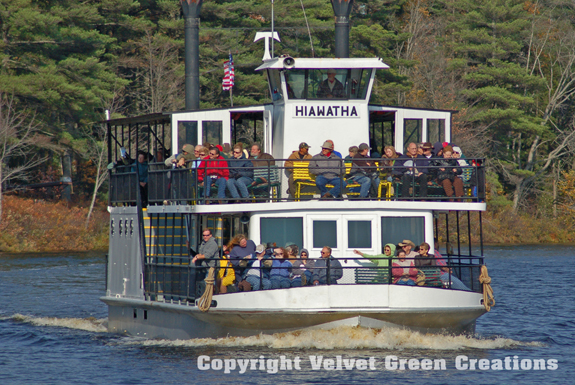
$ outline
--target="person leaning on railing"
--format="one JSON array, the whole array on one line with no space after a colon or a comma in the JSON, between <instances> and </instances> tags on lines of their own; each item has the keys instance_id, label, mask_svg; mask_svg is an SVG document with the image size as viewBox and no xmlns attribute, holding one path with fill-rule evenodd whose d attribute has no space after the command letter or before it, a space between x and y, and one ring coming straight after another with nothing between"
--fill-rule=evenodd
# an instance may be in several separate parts
<instances>
[{"instance_id":1,"label":"person leaning on railing","mask_svg":"<svg viewBox=\"0 0 575 385\"><path fill-rule=\"evenodd\" d=\"M164 164L168 167L173 167L171 168L180 167L184 167L186 161L194 160L194 147L190 144L184 144L180 152L171 156L165 160Z\"/></svg>"}]
</instances>

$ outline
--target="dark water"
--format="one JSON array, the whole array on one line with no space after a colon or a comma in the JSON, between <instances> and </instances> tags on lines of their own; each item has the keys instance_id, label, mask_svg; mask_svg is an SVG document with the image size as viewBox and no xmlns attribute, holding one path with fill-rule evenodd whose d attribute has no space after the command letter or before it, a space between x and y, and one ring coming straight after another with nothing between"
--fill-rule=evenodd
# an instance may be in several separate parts
<instances>
[{"instance_id":1,"label":"dark water","mask_svg":"<svg viewBox=\"0 0 575 385\"><path fill-rule=\"evenodd\" d=\"M104 255L100 253L65 255L0 255L0 384L85 384L117 383L126 384L171 383L275 383L320 383L343 384L398 383L430 384L495 383L522 383L569 384L575 375L575 285L571 267L575 257L575 248L558 246L525 246L486 249L487 262L497 303L493 310L479 319L475 338L430 335L394 330L373 331L349 328L246 338L230 338L221 340L151 341L105 333L107 309L98 299L104 292ZM261 370L248 368L242 375L237 368L227 375L221 370L199 370L199 356L208 356L215 367L224 360L249 359L291 359L292 369L273 374L273 360ZM309 356L321 356L325 359L371 359L375 370L313 370ZM408 370L386 370L385 360L394 361L398 359L414 359L425 365L424 359L445 360L446 370ZM494 370L498 360L505 361L507 356L512 369L514 358L526 367L542 358L548 370ZM455 363L458 356L464 356L462 363L483 359L490 369L458 370ZM556 370L549 370L550 360L556 360ZM300 358L299 371L295 366L296 358Z\"/></svg>"}]
</instances>

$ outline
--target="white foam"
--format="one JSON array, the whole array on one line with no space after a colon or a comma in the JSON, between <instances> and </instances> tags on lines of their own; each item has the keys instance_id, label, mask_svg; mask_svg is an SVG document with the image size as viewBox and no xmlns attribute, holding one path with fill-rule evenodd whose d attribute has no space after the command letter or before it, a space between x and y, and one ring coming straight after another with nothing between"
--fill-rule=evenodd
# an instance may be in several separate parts
<instances>
[{"instance_id":1,"label":"white foam","mask_svg":"<svg viewBox=\"0 0 575 385\"><path fill-rule=\"evenodd\" d=\"M29 323L36 326L42 326L61 327L100 333L107 332L107 319L98 319L91 317L83 319L77 318L63 318L41 317L36 317L19 314L14 314L12 317L6 317L15 321Z\"/></svg>"},{"instance_id":2,"label":"white foam","mask_svg":"<svg viewBox=\"0 0 575 385\"><path fill-rule=\"evenodd\" d=\"M270 335L261 335L249 337L231 337L216 339L209 338L185 340L154 340L128 339L123 342L127 344L136 344L146 346L186 347L203 347L207 346L228 347L265 347L275 349L283 349L294 348L330 350L339 349L382 349L393 350L414 349L437 350L488 349L494 349L511 348L521 346L544 346L538 342L523 342L501 337L485 338L431 334L424 334L412 331L392 328L377 329L343 326L328 330L312 330L300 331Z\"/></svg>"}]
</instances>

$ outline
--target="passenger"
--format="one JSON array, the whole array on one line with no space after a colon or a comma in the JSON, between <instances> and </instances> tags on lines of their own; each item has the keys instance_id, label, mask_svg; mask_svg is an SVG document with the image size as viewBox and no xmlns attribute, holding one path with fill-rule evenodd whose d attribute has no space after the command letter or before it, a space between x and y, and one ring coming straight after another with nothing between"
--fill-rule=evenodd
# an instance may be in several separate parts
<instances>
[{"instance_id":1,"label":"passenger","mask_svg":"<svg viewBox=\"0 0 575 385\"><path fill-rule=\"evenodd\" d=\"M328 141L325 141L322 147L322 151L313 157L309 164L310 173L316 175L315 183L320 191L321 199L338 198L346 184L342 177L341 162L338 161L339 158L333 153L333 144ZM326 185L331 183L334 187L328 191Z\"/></svg>"},{"instance_id":2,"label":"passenger","mask_svg":"<svg viewBox=\"0 0 575 385\"><path fill-rule=\"evenodd\" d=\"M348 148L349 155L345 157L345 160L348 161L352 161L352 160L359 151L359 150L358 146L352 146Z\"/></svg>"},{"instance_id":3,"label":"passenger","mask_svg":"<svg viewBox=\"0 0 575 385\"><path fill-rule=\"evenodd\" d=\"M313 285L337 284L337 280L342 279L343 273L341 263L331 255L332 249L328 246L323 246L321 253L321 258L315 262L314 271L312 277ZM329 276L329 282L327 281Z\"/></svg>"},{"instance_id":4,"label":"passenger","mask_svg":"<svg viewBox=\"0 0 575 385\"><path fill-rule=\"evenodd\" d=\"M433 153L432 151L433 147L431 143L429 142L425 142L421 147L423 153L422 155L426 157L428 160L432 158L433 157Z\"/></svg>"},{"instance_id":5,"label":"passenger","mask_svg":"<svg viewBox=\"0 0 575 385\"><path fill-rule=\"evenodd\" d=\"M260 143L254 143L251 148L251 155L249 159L252 163L254 167L267 167L275 164L275 160L272 155L266 153L262 153Z\"/></svg>"},{"instance_id":6,"label":"passenger","mask_svg":"<svg viewBox=\"0 0 575 385\"><path fill-rule=\"evenodd\" d=\"M430 250L430 246L428 243L424 242L419 246L418 254L415 258L415 266L417 267L430 266L436 266L435 259L435 257L428 254L429 250Z\"/></svg>"},{"instance_id":7,"label":"passenger","mask_svg":"<svg viewBox=\"0 0 575 385\"><path fill-rule=\"evenodd\" d=\"M318 98L344 98L344 88L342 83L338 80L336 78L337 71L334 69L327 69L327 79L323 80L320 84L318 88L317 95Z\"/></svg>"},{"instance_id":8,"label":"passenger","mask_svg":"<svg viewBox=\"0 0 575 385\"><path fill-rule=\"evenodd\" d=\"M411 249L415 248L415 244L410 240L404 240L398 245L405 251L406 255L406 258L410 260L414 260L419 254Z\"/></svg>"},{"instance_id":9,"label":"passenger","mask_svg":"<svg viewBox=\"0 0 575 385\"><path fill-rule=\"evenodd\" d=\"M272 269L270 273L270 277L271 285L272 289L284 288L288 288L292 285L289 278L292 270L292 263L288 260L289 256L287 252L284 248L279 247L274 250L274 256L272 264Z\"/></svg>"},{"instance_id":10,"label":"passenger","mask_svg":"<svg viewBox=\"0 0 575 385\"><path fill-rule=\"evenodd\" d=\"M392 259L395 254L396 247L393 243L389 243L384 246L383 254L375 255L369 255L358 250L353 250L354 253L359 255L369 260L379 268L377 270L378 276L383 277L387 276L389 265L390 259Z\"/></svg>"},{"instance_id":11,"label":"passenger","mask_svg":"<svg viewBox=\"0 0 575 385\"><path fill-rule=\"evenodd\" d=\"M230 260L232 264L236 270L236 275L241 277L240 273L242 269L239 266L239 262L247 256L255 253L256 247L255 243L252 241L247 239L245 235L241 234L238 234L229 242L227 246L230 251Z\"/></svg>"},{"instance_id":12,"label":"passenger","mask_svg":"<svg viewBox=\"0 0 575 385\"><path fill-rule=\"evenodd\" d=\"M142 205L143 207L147 207L148 203L148 173L149 165L146 159L146 153L142 151L138 151L137 163L132 165L132 172L138 172L139 186Z\"/></svg>"},{"instance_id":13,"label":"passenger","mask_svg":"<svg viewBox=\"0 0 575 385\"><path fill-rule=\"evenodd\" d=\"M312 158L311 154L309 154L309 149L310 147L307 143L303 142L299 144L299 151L293 151L284 164L288 178L288 184L289 186L287 192L289 195L294 196L296 191L296 187L295 182L293 178L293 173L294 161L299 161L308 160Z\"/></svg>"},{"instance_id":14,"label":"passenger","mask_svg":"<svg viewBox=\"0 0 575 385\"><path fill-rule=\"evenodd\" d=\"M333 140L328 139L327 142L331 143L333 149L332 151L335 155L341 159L343 159L343 157L341 153L335 150L335 145L333 141Z\"/></svg>"},{"instance_id":15,"label":"passenger","mask_svg":"<svg viewBox=\"0 0 575 385\"><path fill-rule=\"evenodd\" d=\"M173 155L166 159L164 163L165 163L166 167L178 168L185 167L185 163L194 159L194 147L190 144L184 144L184 145L179 153Z\"/></svg>"},{"instance_id":16,"label":"passenger","mask_svg":"<svg viewBox=\"0 0 575 385\"><path fill-rule=\"evenodd\" d=\"M443 155L443 143L441 142L435 142L433 145L433 156L436 157L442 157Z\"/></svg>"},{"instance_id":17,"label":"passenger","mask_svg":"<svg viewBox=\"0 0 575 385\"><path fill-rule=\"evenodd\" d=\"M403 250L399 250L397 254L397 259L393 261L392 266L392 274L394 278L393 284L416 286L416 279L418 273L414 266L414 261L406 259L406 252Z\"/></svg>"},{"instance_id":18,"label":"passenger","mask_svg":"<svg viewBox=\"0 0 575 385\"><path fill-rule=\"evenodd\" d=\"M309 259L309 253L307 249L302 249L300 253L300 258L299 258L292 262L293 267L292 271L291 280L291 287L299 287L304 286L311 285L312 281L312 277L314 265L314 260Z\"/></svg>"},{"instance_id":19,"label":"passenger","mask_svg":"<svg viewBox=\"0 0 575 385\"><path fill-rule=\"evenodd\" d=\"M230 143L224 143L223 146L223 152L226 157L227 155L227 159L230 159L233 155L232 151L232 147L231 147Z\"/></svg>"},{"instance_id":20,"label":"passenger","mask_svg":"<svg viewBox=\"0 0 575 385\"><path fill-rule=\"evenodd\" d=\"M398 157L403 154L398 154L393 146L386 146L384 149L384 155L382 158L380 165L382 175L385 176L388 182L392 182L394 178L393 172L393 168L396 161Z\"/></svg>"},{"instance_id":21,"label":"passenger","mask_svg":"<svg viewBox=\"0 0 575 385\"><path fill-rule=\"evenodd\" d=\"M366 198L370 195L373 197L377 197L378 193L378 189L380 182L379 175L375 161L371 159L368 155L370 148L366 143L361 143L359 146L359 151L354 157L350 174L352 175L350 179L361 185L360 198Z\"/></svg>"},{"instance_id":22,"label":"passenger","mask_svg":"<svg viewBox=\"0 0 575 385\"><path fill-rule=\"evenodd\" d=\"M229 175L228 165L224 158L220 154L218 147L212 147L209 151L209 159L203 159L198 168L198 180L204 187L204 197L206 200L205 204L209 204L208 198L209 199L212 185L216 186L218 190L217 196L221 203L225 196L226 185Z\"/></svg>"},{"instance_id":23,"label":"passenger","mask_svg":"<svg viewBox=\"0 0 575 385\"><path fill-rule=\"evenodd\" d=\"M219 294L231 293L237 291L237 287L235 285L235 272L231 263L229 259L229 255L224 252L220 260L220 267L216 284ZM224 248L226 247L224 244Z\"/></svg>"},{"instance_id":24,"label":"passenger","mask_svg":"<svg viewBox=\"0 0 575 385\"><path fill-rule=\"evenodd\" d=\"M423 144L424 143L418 143L417 146L417 153L419 156L423 156L424 155Z\"/></svg>"},{"instance_id":25,"label":"passenger","mask_svg":"<svg viewBox=\"0 0 575 385\"><path fill-rule=\"evenodd\" d=\"M199 246L198 253L193 257L192 262L193 265L198 265L196 262L200 262L199 263L199 266L208 268L213 266L216 270L216 277L217 275L217 270L220 266L219 247L212 234L211 229L205 228L202 233L202 241ZM187 242L188 248L189 246L189 242Z\"/></svg>"},{"instance_id":26,"label":"passenger","mask_svg":"<svg viewBox=\"0 0 575 385\"><path fill-rule=\"evenodd\" d=\"M456 159L460 167L462 167L462 173L460 177L464 183L468 183L471 179L472 173L473 173L473 169L467 161L465 157L462 152L461 148L457 146L452 146L453 152L452 158Z\"/></svg>"},{"instance_id":27,"label":"passenger","mask_svg":"<svg viewBox=\"0 0 575 385\"><path fill-rule=\"evenodd\" d=\"M411 196L415 196L415 181L419 185L420 191L419 196L423 198L427 197L427 189L429 160L423 156L417 156L417 145L412 141L408 146L406 155L399 157L395 163L394 168L394 174L401 178L402 186L402 198L405 199L410 196L409 192L410 187L413 186L413 193Z\"/></svg>"},{"instance_id":28,"label":"passenger","mask_svg":"<svg viewBox=\"0 0 575 385\"><path fill-rule=\"evenodd\" d=\"M451 197L454 195L454 188L456 197L462 197L464 192L463 189L463 181L457 176L462 174L462 170L457 161L458 160L452 158L453 150L451 146L443 147L443 158L436 158L431 162L437 175L437 183L443 187L446 194L450 199L452 201Z\"/></svg>"},{"instance_id":29,"label":"passenger","mask_svg":"<svg viewBox=\"0 0 575 385\"><path fill-rule=\"evenodd\" d=\"M248 291L252 290L256 291L261 289L268 290L272 287L268 272L264 267L267 267L265 259L266 251L264 244L258 245L253 254L248 255L243 259L255 259L251 265L244 274L245 280L250 286L245 285L245 283L240 283L240 291Z\"/></svg>"},{"instance_id":30,"label":"passenger","mask_svg":"<svg viewBox=\"0 0 575 385\"><path fill-rule=\"evenodd\" d=\"M435 248L434 256L436 259L436 265L440 267L441 271L440 278L442 282L444 288L449 288L458 290L462 290L471 291L454 273L452 269L448 267L443 257L439 251Z\"/></svg>"},{"instance_id":31,"label":"passenger","mask_svg":"<svg viewBox=\"0 0 575 385\"><path fill-rule=\"evenodd\" d=\"M199 165L201 162L201 160L205 158L209 152L209 150L204 148L202 145L196 145L194 149L194 155L195 159L191 162L190 163L190 168L195 169L197 169Z\"/></svg>"},{"instance_id":32,"label":"passenger","mask_svg":"<svg viewBox=\"0 0 575 385\"><path fill-rule=\"evenodd\" d=\"M236 159L229 161L229 178L226 183L232 197L236 199L240 198L249 198L249 192L247 188L253 181L253 163L244 157L241 144L235 144L233 150L233 157Z\"/></svg>"}]
</instances>

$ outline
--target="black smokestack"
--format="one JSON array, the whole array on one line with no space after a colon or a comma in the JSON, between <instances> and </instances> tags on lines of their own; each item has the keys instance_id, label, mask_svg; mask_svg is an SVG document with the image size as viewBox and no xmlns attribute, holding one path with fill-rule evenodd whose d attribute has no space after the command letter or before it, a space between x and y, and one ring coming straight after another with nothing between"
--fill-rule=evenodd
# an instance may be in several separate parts
<instances>
[{"instance_id":1,"label":"black smokestack","mask_svg":"<svg viewBox=\"0 0 575 385\"><path fill-rule=\"evenodd\" d=\"M198 110L200 103L199 63L199 27L200 21L199 17L201 8L202 0L180 0L185 20L185 106L186 110Z\"/></svg>"},{"instance_id":2,"label":"black smokestack","mask_svg":"<svg viewBox=\"0 0 575 385\"><path fill-rule=\"evenodd\" d=\"M352 8L353 0L331 0L331 1L335 16L335 56L338 58L349 58L349 32L350 28L349 21L349 16Z\"/></svg>"}]
</instances>

